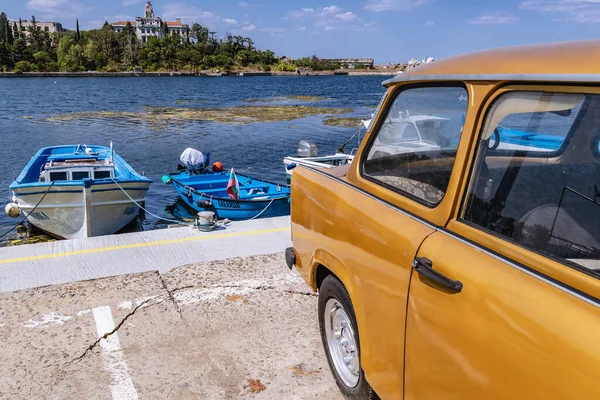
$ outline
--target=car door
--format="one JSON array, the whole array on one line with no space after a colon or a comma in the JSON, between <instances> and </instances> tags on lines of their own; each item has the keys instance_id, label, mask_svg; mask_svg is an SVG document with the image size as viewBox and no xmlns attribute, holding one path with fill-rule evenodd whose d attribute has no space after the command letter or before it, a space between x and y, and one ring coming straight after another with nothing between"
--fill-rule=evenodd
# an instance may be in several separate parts
<instances>
[{"instance_id":1,"label":"car door","mask_svg":"<svg viewBox=\"0 0 600 400\"><path fill-rule=\"evenodd\" d=\"M436 224L449 218L449 206L453 196L447 194L455 189L455 178L460 174L453 170L460 150L458 145L468 107L468 91L462 83L410 86L396 89L375 123L373 130L354 165L356 175L349 174L348 181L362 193L360 199L352 196L352 190L341 189L346 197L354 200L349 204L354 210L349 211L344 201L336 202L336 212L340 215L353 215L359 219L336 220L337 229L353 236L354 240L345 253L343 262L352 272L357 285L348 291L356 308L360 338L361 361L368 381L382 398L402 398L406 304L413 258L424 239L436 230ZM427 130L403 139L402 133L409 129L417 130L417 122ZM324 187L317 196L324 195L329 189Z\"/></svg>"},{"instance_id":2,"label":"car door","mask_svg":"<svg viewBox=\"0 0 600 400\"><path fill-rule=\"evenodd\" d=\"M595 88L579 93L565 93L563 88L533 87L501 90L492 100L481 131L470 181L466 187L462 205L445 229L440 229L425 240L414 261L409 292L406 335L405 399L583 399L600 398L600 279L600 208L598 188L600 181L597 122L600 115L600 96Z\"/></svg>"}]
</instances>

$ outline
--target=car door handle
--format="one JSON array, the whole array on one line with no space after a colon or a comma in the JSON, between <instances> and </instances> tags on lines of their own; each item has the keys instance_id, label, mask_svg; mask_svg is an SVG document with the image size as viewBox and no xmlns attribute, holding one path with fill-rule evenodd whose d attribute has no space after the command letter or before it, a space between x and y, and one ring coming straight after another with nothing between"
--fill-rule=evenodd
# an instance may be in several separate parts
<instances>
[{"instance_id":1,"label":"car door handle","mask_svg":"<svg viewBox=\"0 0 600 400\"><path fill-rule=\"evenodd\" d=\"M433 269L432 261L426 258L422 257L416 257L413 262L413 269L421 276L433 282L438 285L443 289L447 290L452 293L461 293L463 286L462 282L457 280L453 280L445 276L439 272Z\"/></svg>"}]
</instances>

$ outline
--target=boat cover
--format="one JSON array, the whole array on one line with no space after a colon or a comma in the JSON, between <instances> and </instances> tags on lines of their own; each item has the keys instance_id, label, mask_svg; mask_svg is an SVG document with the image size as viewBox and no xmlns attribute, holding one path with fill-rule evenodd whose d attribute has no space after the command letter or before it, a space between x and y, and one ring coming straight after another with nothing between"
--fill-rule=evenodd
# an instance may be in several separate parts
<instances>
[{"instance_id":1,"label":"boat cover","mask_svg":"<svg viewBox=\"0 0 600 400\"><path fill-rule=\"evenodd\" d=\"M197 171L203 169L206 165L206 159L202 152L192 148L186 148L180 157L180 162L191 171Z\"/></svg>"}]
</instances>

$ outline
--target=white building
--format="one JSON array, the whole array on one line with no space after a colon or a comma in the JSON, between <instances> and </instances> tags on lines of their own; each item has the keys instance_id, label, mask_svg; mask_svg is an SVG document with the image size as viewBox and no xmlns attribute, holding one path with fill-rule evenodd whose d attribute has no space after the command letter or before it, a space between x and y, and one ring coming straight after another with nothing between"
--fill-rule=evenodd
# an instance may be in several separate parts
<instances>
[{"instance_id":1,"label":"white building","mask_svg":"<svg viewBox=\"0 0 600 400\"><path fill-rule=\"evenodd\" d=\"M183 41L188 38L189 30L189 26L183 23L179 17L173 22L163 21L160 17L156 17L154 13L151 1L147 1L146 3L143 17L137 17L135 21L120 21L111 23L112 28L117 32L122 32L128 22L135 29L137 37L141 42L146 43L149 37L155 37L160 39L164 36L165 28L166 27L168 34L181 36Z\"/></svg>"},{"instance_id":2,"label":"white building","mask_svg":"<svg viewBox=\"0 0 600 400\"><path fill-rule=\"evenodd\" d=\"M50 33L50 34L62 32L67 32L67 30L63 28L62 24L57 22L42 22L36 21L36 26L40 28L43 31ZM25 20L21 20L21 24L25 30L25 34L29 33L28 29L33 26L32 22ZM10 28L16 23L19 27L19 21L9 21Z\"/></svg>"}]
</instances>

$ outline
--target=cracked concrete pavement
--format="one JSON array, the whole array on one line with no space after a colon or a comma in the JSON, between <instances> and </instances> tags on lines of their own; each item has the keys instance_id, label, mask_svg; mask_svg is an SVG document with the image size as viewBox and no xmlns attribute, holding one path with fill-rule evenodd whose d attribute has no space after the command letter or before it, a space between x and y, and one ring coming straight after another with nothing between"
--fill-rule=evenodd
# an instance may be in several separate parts
<instances>
[{"instance_id":1,"label":"cracked concrete pavement","mask_svg":"<svg viewBox=\"0 0 600 400\"><path fill-rule=\"evenodd\" d=\"M296 273L288 270L282 254L231 259L179 267L165 274L147 272L0 294L0 398L23 399L243 399L341 399L326 362L319 336L316 310L317 298Z\"/></svg>"}]
</instances>

